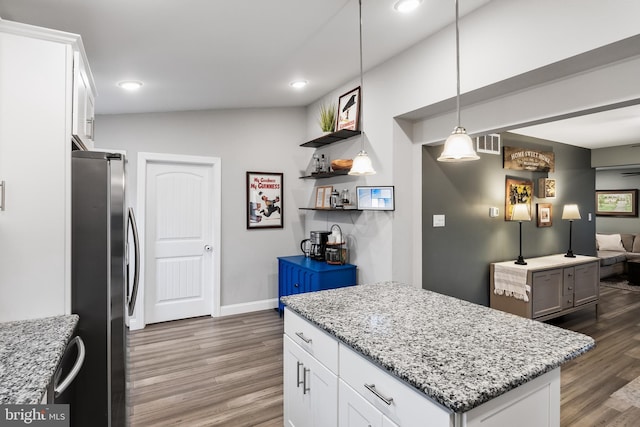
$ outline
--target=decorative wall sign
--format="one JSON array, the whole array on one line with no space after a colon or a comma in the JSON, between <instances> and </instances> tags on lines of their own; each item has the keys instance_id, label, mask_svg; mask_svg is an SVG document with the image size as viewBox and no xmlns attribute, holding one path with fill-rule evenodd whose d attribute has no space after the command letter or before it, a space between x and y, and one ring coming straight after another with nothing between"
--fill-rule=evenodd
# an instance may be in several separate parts
<instances>
[{"instance_id":1,"label":"decorative wall sign","mask_svg":"<svg viewBox=\"0 0 640 427\"><path fill-rule=\"evenodd\" d=\"M537 227L552 227L552 204L548 203L537 203Z\"/></svg>"},{"instance_id":2,"label":"decorative wall sign","mask_svg":"<svg viewBox=\"0 0 640 427\"><path fill-rule=\"evenodd\" d=\"M247 229L268 228L283 228L283 173L247 172L246 177L247 199Z\"/></svg>"},{"instance_id":3,"label":"decorative wall sign","mask_svg":"<svg viewBox=\"0 0 640 427\"><path fill-rule=\"evenodd\" d=\"M524 203L527 205L530 216L532 212L531 210L533 194L533 184L531 180L507 177L505 187L505 221L511 221L514 205Z\"/></svg>"},{"instance_id":4,"label":"decorative wall sign","mask_svg":"<svg viewBox=\"0 0 640 427\"><path fill-rule=\"evenodd\" d=\"M514 147L509 147L505 146L503 149L503 165L504 169L548 172L554 172L555 166L555 156L553 152L546 152L530 149Z\"/></svg>"},{"instance_id":5,"label":"decorative wall sign","mask_svg":"<svg viewBox=\"0 0 640 427\"><path fill-rule=\"evenodd\" d=\"M638 189L630 189L628 190L597 190L595 193L596 215L602 216L638 217L637 202Z\"/></svg>"},{"instance_id":6,"label":"decorative wall sign","mask_svg":"<svg viewBox=\"0 0 640 427\"><path fill-rule=\"evenodd\" d=\"M360 86L339 97L338 104L337 118L336 131L343 129L354 130L359 130L360 122L360 105L361 103Z\"/></svg>"},{"instance_id":7,"label":"decorative wall sign","mask_svg":"<svg viewBox=\"0 0 640 427\"><path fill-rule=\"evenodd\" d=\"M540 198L551 198L556 197L556 180L548 178L538 178L538 192L537 196Z\"/></svg>"}]
</instances>

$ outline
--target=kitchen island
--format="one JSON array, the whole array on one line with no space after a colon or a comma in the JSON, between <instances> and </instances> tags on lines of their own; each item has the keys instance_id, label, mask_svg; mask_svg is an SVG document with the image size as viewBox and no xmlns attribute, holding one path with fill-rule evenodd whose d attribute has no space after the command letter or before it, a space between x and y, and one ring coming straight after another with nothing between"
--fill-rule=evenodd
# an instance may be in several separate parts
<instances>
[{"instance_id":1,"label":"kitchen island","mask_svg":"<svg viewBox=\"0 0 640 427\"><path fill-rule=\"evenodd\" d=\"M520 426L559 426L560 410L560 366L594 347L595 341L588 336L457 299L395 282L384 282L286 297L282 299L287 307L285 318L285 422L298 417L323 418L322 422L309 424L351 426L363 422L373 425ZM308 414L301 414L300 406L309 408ZM322 394L318 389L321 384L324 388ZM336 393L328 396L335 386Z\"/></svg>"},{"instance_id":2,"label":"kitchen island","mask_svg":"<svg viewBox=\"0 0 640 427\"><path fill-rule=\"evenodd\" d=\"M63 355L68 342L73 334L79 319L78 315L66 315L46 318L0 323L0 404L37 404L41 402Z\"/></svg>"}]
</instances>

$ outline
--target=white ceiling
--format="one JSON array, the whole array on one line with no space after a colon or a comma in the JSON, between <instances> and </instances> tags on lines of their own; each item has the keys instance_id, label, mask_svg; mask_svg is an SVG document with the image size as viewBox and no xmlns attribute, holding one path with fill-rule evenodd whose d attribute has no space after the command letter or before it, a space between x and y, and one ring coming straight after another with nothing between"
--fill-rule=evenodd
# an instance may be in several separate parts
<instances>
[{"instance_id":1,"label":"white ceiling","mask_svg":"<svg viewBox=\"0 0 640 427\"><path fill-rule=\"evenodd\" d=\"M97 114L107 114L232 108L305 106L358 76L358 0L81 0L0 0L0 18L81 34L98 90ZM379 64L454 22L454 0L423 0L421 6L411 14L401 14L392 9L396 0L364 0L362 8L363 24L363 60L365 70ZM640 130L640 106L622 109L515 130L513 132L589 148L639 143ZM143 81L145 86L136 93L125 92L117 86L117 82L131 79ZM491 0L467 0L460 2L461 17ZM308 80L310 84L303 90L292 89L288 82L300 78Z\"/></svg>"},{"instance_id":2,"label":"white ceiling","mask_svg":"<svg viewBox=\"0 0 640 427\"><path fill-rule=\"evenodd\" d=\"M603 148L624 145L640 144L640 104L628 107L611 110L532 126L509 131L510 132L564 143L590 149Z\"/></svg>"},{"instance_id":3,"label":"white ceiling","mask_svg":"<svg viewBox=\"0 0 640 427\"><path fill-rule=\"evenodd\" d=\"M19 0L18 0L1 0L0 18L81 34L98 90L97 110L99 114L255 107L305 106L359 75L358 0ZM364 0L362 7L363 35L363 60L365 70L379 64L453 22L455 14L454 1L425 0L413 14L401 14L393 9L396 0ZM144 87L136 94L126 93L115 84L130 79L144 81ZM485 4L490 0L464 0L460 6L460 15L465 14ZM294 79L307 79L310 84L303 90L295 90L288 85Z\"/></svg>"}]
</instances>

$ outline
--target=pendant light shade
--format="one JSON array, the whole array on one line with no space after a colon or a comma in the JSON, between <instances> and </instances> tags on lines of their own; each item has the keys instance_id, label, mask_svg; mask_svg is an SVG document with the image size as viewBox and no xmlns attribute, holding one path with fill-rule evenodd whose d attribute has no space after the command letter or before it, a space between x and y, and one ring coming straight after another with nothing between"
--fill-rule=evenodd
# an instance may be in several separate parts
<instances>
[{"instance_id":1,"label":"pendant light shade","mask_svg":"<svg viewBox=\"0 0 640 427\"><path fill-rule=\"evenodd\" d=\"M357 155L353 160L352 166L348 174L351 175L370 175L377 174L373 167L371 160L366 151L362 150Z\"/></svg>"},{"instance_id":2,"label":"pendant light shade","mask_svg":"<svg viewBox=\"0 0 640 427\"><path fill-rule=\"evenodd\" d=\"M445 142L443 151L437 160L443 162L460 162L465 161L478 160L479 158L473 147L473 141L466 133L465 129L459 126L457 126Z\"/></svg>"},{"instance_id":3,"label":"pendant light shade","mask_svg":"<svg viewBox=\"0 0 640 427\"><path fill-rule=\"evenodd\" d=\"M364 130L361 131L361 150L353 160L353 164L348 174L350 175L363 176L377 174L373 167L371 160L364 148L365 138ZM360 124L361 128L364 129L363 86L363 72L362 49L362 0L358 0L359 6L359 48L360 70Z\"/></svg>"},{"instance_id":4,"label":"pendant light shade","mask_svg":"<svg viewBox=\"0 0 640 427\"><path fill-rule=\"evenodd\" d=\"M457 125L452 133L445 142L443 151L437 160L443 162L459 162L477 160L480 158L475 151L473 147L473 141L467 134L465 128L461 126L460 113L460 64L459 41L459 27L458 23L459 19L458 4L458 0L455 0L455 24L456 46L456 71L457 93L456 99L457 121Z\"/></svg>"}]
</instances>

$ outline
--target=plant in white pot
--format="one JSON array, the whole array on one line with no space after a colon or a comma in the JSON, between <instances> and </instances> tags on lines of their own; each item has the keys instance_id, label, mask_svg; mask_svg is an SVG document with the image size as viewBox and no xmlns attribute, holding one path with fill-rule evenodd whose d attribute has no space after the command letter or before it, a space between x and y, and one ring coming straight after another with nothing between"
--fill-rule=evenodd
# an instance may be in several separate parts
<instances>
[{"instance_id":1,"label":"plant in white pot","mask_svg":"<svg viewBox=\"0 0 640 427\"><path fill-rule=\"evenodd\" d=\"M322 131L325 133L329 133L333 132L335 128L337 108L334 104L322 104L320 107L320 116L318 121Z\"/></svg>"}]
</instances>

